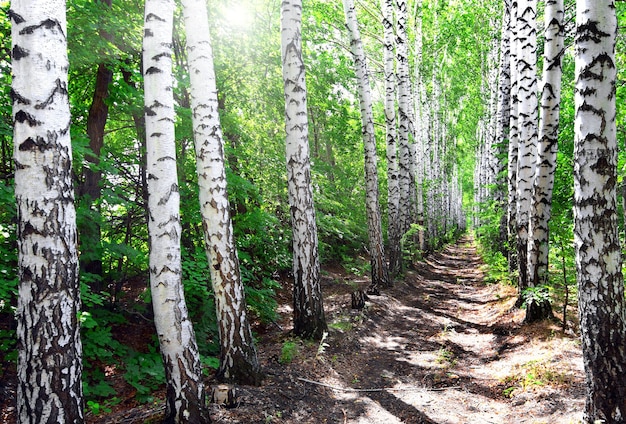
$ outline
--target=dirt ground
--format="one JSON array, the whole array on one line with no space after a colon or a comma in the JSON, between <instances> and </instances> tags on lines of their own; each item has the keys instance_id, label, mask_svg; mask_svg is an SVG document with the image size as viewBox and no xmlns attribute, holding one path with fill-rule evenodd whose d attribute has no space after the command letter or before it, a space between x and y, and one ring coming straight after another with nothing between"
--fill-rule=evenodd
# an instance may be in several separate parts
<instances>
[{"instance_id":1,"label":"dirt ground","mask_svg":"<svg viewBox=\"0 0 626 424\"><path fill-rule=\"evenodd\" d=\"M324 268L323 287L329 332L323 343L301 342L289 333L291 312L289 286L279 294L281 320L274 325L259 330L259 356L267 378L261 387L236 387L239 405L231 409L211 404L211 417L215 423L434 423L439 424L484 423L573 424L581 422L584 399L582 361L578 339L573 335L564 335L555 321L522 326L523 311L514 309L515 290L507 286L484 284L480 260L469 238L427 258L379 296L371 296L362 311L351 310L350 293L357 288L367 288L367 278L347 273L338 267ZM88 415L88 423L157 423L163 408L162 401L100 416Z\"/></svg>"}]
</instances>

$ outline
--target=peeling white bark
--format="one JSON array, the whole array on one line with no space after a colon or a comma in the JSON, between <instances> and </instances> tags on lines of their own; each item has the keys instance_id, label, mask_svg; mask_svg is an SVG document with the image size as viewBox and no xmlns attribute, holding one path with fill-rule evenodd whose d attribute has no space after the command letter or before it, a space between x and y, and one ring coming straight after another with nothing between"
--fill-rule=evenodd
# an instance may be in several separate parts
<instances>
[{"instance_id":1,"label":"peeling white bark","mask_svg":"<svg viewBox=\"0 0 626 424\"><path fill-rule=\"evenodd\" d=\"M616 74L615 59L615 44L617 28L614 0L578 0L577 5L575 120L574 181L574 238L575 242L581 336L586 379L587 397L584 422L622 423L626 417L626 389L622 383L626 378L626 326L624 322L624 292L616 208L617 157L615 87Z\"/></svg>"},{"instance_id":2,"label":"peeling white bark","mask_svg":"<svg viewBox=\"0 0 626 424\"><path fill-rule=\"evenodd\" d=\"M180 206L177 174L174 127L175 115L172 88L172 52L171 48L174 10L174 0L147 0L145 4L145 14L143 48L144 80L144 91L147 161L146 167L148 192L148 226L150 241L150 282L155 324L166 373L167 394L166 405L166 419L175 422L186 422L190 419L197 421L208 416L203 412L205 395L198 350L192 324L189 318L183 291L180 239L181 229L179 210Z\"/></svg>"},{"instance_id":3,"label":"peeling white bark","mask_svg":"<svg viewBox=\"0 0 626 424\"><path fill-rule=\"evenodd\" d=\"M301 27L302 0L283 0L281 8L281 22L282 66L285 100L286 155L288 182L288 189L293 231L294 311L294 334L306 338L321 339L327 328L324 313L320 279L320 268L318 250L318 240L311 182L311 170L308 137L307 97L305 77L305 68L302 52Z\"/></svg>"},{"instance_id":4,"label":"peeling white bark","mask_svg":"<svg viewBox=\"0 0 626 424\"><path fill-rule=\"evenodd\" d=\"M206 4L203 0L183 0L185 25L187 37L191 89L191 100L200 206L203 222L205 247L210 265L211 279L215 299L220 341L220 366L217 373L218 378L243 384L260 384L262 377L258 357L247 315L245 295L235 243L228 199L222 131L219 117L217 91Z\"/></svg>"},{"instance_id":5,"label":"peeling white bark","mask_svg":"<svg viewBox=\"0 0 626 424\"><path fill-rule=\"evenodd\" d=\"M77 318L80 307L78 269L76 219L72 178L72 155L70 135L70 112L67 85L68 60L67 53L65 0L33 1L13 0L8 14L12 24L12 90L14 131L15 190L18 218L18 259L19 293L16 317L18 325L17 412L19 423L83 423L82 368L82 348Z\"/></svg>"}]
</instances>

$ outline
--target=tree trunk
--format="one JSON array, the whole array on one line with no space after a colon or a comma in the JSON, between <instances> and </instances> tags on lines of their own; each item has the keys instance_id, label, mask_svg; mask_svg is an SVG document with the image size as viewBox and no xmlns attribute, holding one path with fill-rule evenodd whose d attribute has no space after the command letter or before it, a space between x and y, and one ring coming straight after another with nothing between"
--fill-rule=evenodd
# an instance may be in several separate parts
<instances>
[{"instance_id":1,"label":"tree trunk","mask_svg":"<svg viewBox=\"0 0 626 424\"><path fill-rule=\"evenodd\" d=\"M402 268L401 233L399 218L399 205L400 199L398 165L398 150L396 136L396 125L395 96L396 84L394 66L394 33L393 0L383 0L384 54L385 100L386 146L388 190L388 249L390 278L400 273Z\"/></svg>"},{"instance_id":2,"label":"tree trunk","mask_svg":"<svg viewBox=\"0 0 626 424\"><path fill-rule=\"evenodd\" d=\"M545 19L545 35L543 84L541 102L541 119L535 176L533 186L529 226L528 261L528 281L530 288L548 284L549 222L551 214L551 205L558 146L558 132L562 73L561 60L564 50L564 28L563 24L564 10L562 0L551 0L546 3L544 15ZM552 315L550 308L544 306L532 314L538 316L546 314L545 318ZM528 315L532 306L528 303L527 310Z\"/></svg>"},{"instance_id":3,"label":"tree trunk","mask_svg":"<svg viewBox=\"0 0 626 424\"><path fill-rule=\"evenodd\" d=\"M615 44L617 28L614 0L582 0L577 2L575 121L574 182L574 230L581 336L587 393L584 422L589 424L600 422L609 424L626 422L626 387L623 383L626 379L626 326L624 320L624 291L617 219L616 185L617 181L617 159L615 89L616 74L615 59Z\"/></svg>"},{"instance_id":4,"label":"tree trunk","mask_svg":"<svg viewBox=\"0 0 626 424\"><path fill-rule=\"evenodd\" d=\"M407 20L407 5L405 0L396 0L397 30L396 44L397 48L397 78L398 84L397 88L398 100L398 165L399 203L398 218L401 235L408 231L413 220L412 213L415 199L414 192L414 177L411 172L411 151L409 142L409 132L412 127L411 118L411 110L408 53Z\"/></svg>"},{"instance_id":5,"label":"tree trunk","mask_svg":"<svg viewBox=\"0 0 626 424\"><path fill-rule=\"evenodd\" d=\"M172 88L172 36L174 5L173 0L147 0L145 4L145 21L143 45L145 122L147 135L148 225L150 241L150 282L155 324L166 374L166 416L164 422L171 423L196 422L209 422L205 404L205 391L202 377L200 359L192 324L188 315L182 282L181 249L181 228L179 212L180 204L176 162L176 152L174 128L175 116Z\"/></svg>"},{"instance_id":6,"label":"tree trunk","mask_svg":"<svg viewBox=\"0 0 626 424\"><path fill-rule=\"evenodd\" d=\"M517 59L518 127L519 136L518 143L516 228L517 237L518 283L520 298L523 292L529 285L527 272L528 230L532 188L536 164L536 152L538 121L537 83L536 68L537 64L536 55L537 48L536 31L536 18L537 0L519 0L518 4L517 23L517 47L518 55Z\"/></svg>"},{"instance_id":7,"label":"tree trunk","mask_svg":"<svg viewBox=\"0 0 626 424\"><path fill-rule=\"evenodd\" d=\"M70 136L70 111L67 84L68 59L67 52L66 3L62 0L50 0L44 3L21 0L13 0L8 14L12 23L12 62L13 76L11 94L13 105L14 133L15 187L18 218L18 255L19 295L16 316L17 321L18 355L17 414L19 423L82 423L84 405L82 391L82 350L78 320L80 308L76 220L72 179L72 152Z\"/></svg>"},{"instance_id":8,"label":"tree trunk","mask_svg":"<svg viewBox=\"0 0 626 424\"><path fill-rule=\"evenodd\" d=\"M498 121L496 131L496 144L498 151L498 155L499 163L501 163L508 150L510 131L511 91L511 71L510 67L511 55L510 25L511 21L511 0L505 0L502 27L500 73L498 99ZM507 203L506 190L507 182L498 177L497 181L498 189L495 200L498 208L502 210L502 218L500 224L500 234L499 238L501 253L507 257L509 253L508 243L507 214L506 207ZM502 175L505 169L505 165L503 163L497 171L498 176Z\"/></svg>"},{"instance_id":9,"label":"tree trunk","mask_svg":"<svg viewBox=\"0 0 626 424\"><path fill-rule=\"evenodd\" d=\"M220 366L217 373L218 379L231 382L256 385L260 384L262 376L249 322L247 318L245 294L241 276L228 200L222 131L219 118L217 91L206 5L203 0L183 0L183 9L187 39L191 84L191 99L200 205L203 222L205 247L210 264L211 280L215 297L220 345Z\"/></svg>"},{"instance_id":10,"label":"tree trunk","mask_svg":"<svg viewBox=\"0 0 626 424\"><path fill-rule=\"evenodd\" d=\"M517 191L517 175L519 142L518 119L518 81L517 62L518 54L517 17L518 5L517 1L512 0L510 12L510 32L509 36L510 44L510 76L511 80L510 115L508 157L508 208L507 212L508 230L508 257L509 271L512 273L517 272L518 263L517 256L517 235L516 231Z\"/></svg>"},{"instance_id":11,"label":"tree trunk","mask_svg":"<svg viewBox=\"0 0 626 424\"><path fill-rule=\"evenodd\" d=\"M79 230L81 243L81 271L101 277L103 273L99 201L101 194L101 187L102 173L98 168L100 161L101 150L104 144L104 135L106 123L108 116L108 106L105 102L109 95L109 85L112 80L113 72L107 64L101 63L97 67L94 92L87 118L87 134L89 138L89 147L92 153L85 155L85 161L91 165L83 167L83 181L78 190L79 199L87 204L95 219L85 219ZM102 287L102 279L95 279L92 286L95 291L100 291ZM101 36L106 39L111 39L110 35L101 30ZM97 0L110 7L112 0Z\"/></svg>"},{"instance_id":12,"label":"tree trunk","mask_svg":"<svg viewBox=\"0 0 626 424\"><path fill-rule=\"evenodd\" d=\"M355 72L357 76L361 111L365 162L366 190L366 207L370 250L372 286L374 290L378 287L389 287L391 283L385 258L379 200L379 194L377 168L377 158L371 92L365 55L361 39L353 0L344 0L344 8L346 19L346 23L351 39L351 48L355 63Z\"/></svg>"},{"instance_id":13,"label":"tree trunk","mask_svg":"<svg viewBox=\"0 0 626 424\"><path fill-rule=\"evenodd\" d=\"M320 281L320 271L317 229L311 182L311 171L308 140L307 97L305 78L305 67L302 54L301 28L302 0L283 0L281 8L282 71L284 83L285 105L286 152L289 200L293 230L294 316L294 334L306 338L321 339L327 328L325 319Z\"/></svg>"}]
</instances>

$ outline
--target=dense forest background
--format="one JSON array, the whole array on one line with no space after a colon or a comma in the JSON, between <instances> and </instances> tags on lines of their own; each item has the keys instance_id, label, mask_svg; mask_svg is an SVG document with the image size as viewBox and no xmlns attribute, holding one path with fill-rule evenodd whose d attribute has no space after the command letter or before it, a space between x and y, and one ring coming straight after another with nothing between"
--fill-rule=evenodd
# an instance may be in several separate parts
<instances>
[{"instance_id":1,"label":"dense forest background","mask_svg":"<svg viewBox=\"0 0 626 424\"><path fill-rule=\"evenodd\" d=\"M145 145L141 58L144 4L139 0L68 1L69 75L77 214L80 244L85 395L91 408L101 408L99 400L115 394L105 377L106 364L124 368L126 381L137 389L137 396L146 401L164 378L156 337L147 354L112 338L112 327L133 317L151 319L150 291L130 292L147 280L149 246L146 222ZM419 194L425 206L424 219L411 227L402 238L402 255L407 265L455 238L465 225L465 217L450 214L462 206L468 224L474 229L493 281L514 280L500 236L500 224L506 211L496 202L477 195L486 188L480 185L481 153L489 142L489 129L493 113L492 94L496 89L503 6L501 2L478 0L453 1L427 0L408 3L408 65L416 120L411 145L421 146ZM275 289L291 269L291 230L285 166L283 81L281 75L280 2L275 0L214 1L209 6L221 121L226 144L228 190L241 269L252 319L270 324L276 317ZM312 175L322 262L339 264L349 271L366 275L369 267L363 146L355 75L341 2L313 0L304 3L302 33L307 79ZM174 30L177 163L181 200L183 277L186 297L204 364L215 369L218 346L214 306L210 289L198 201L184 32L179 11ZM13 188L10 20L4 12L0 17L0 91L0 321L7 323L0 328L0 375L16 360L13 316L17 295L16 209ZM574 68L574 1L566 2L566 51L562 57L563 81L558 160L552 205L549 296L560 296L575 289L573 230ZM356 3L373 88L383 229L388 229L382 14L380 3L366 0ZM619 157L620 214L625 218L626 185L623 181L626 135L625 38L617 36L617 130ZM616 2L620 30L625 25L626 5ZM542 9L538 13L539 54L541 70ZM417 233L425 233L426 242L419 242ZM10 5L5 0L0 5L5 12Z\"/></svg>"}]
</instances>

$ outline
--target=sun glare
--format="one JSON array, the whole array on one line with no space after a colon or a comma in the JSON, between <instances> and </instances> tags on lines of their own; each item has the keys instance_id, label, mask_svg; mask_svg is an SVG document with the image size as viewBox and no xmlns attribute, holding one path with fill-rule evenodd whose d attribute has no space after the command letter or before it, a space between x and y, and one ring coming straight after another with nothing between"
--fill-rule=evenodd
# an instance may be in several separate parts
<instances>
[{"instance_id":1,"label":"sun glare","mask_svg":"<svg viewBox=\"0 0 626 424\"><path fill-rule=\"evenodd\" d=\"M222 18L226 24L233 29L238 30L247 30L252 26L254 19L254 11L252 5L237 2L239 3L233 3L228 6L225 6L222 10Z\"/></svg>"}]
</instances>

